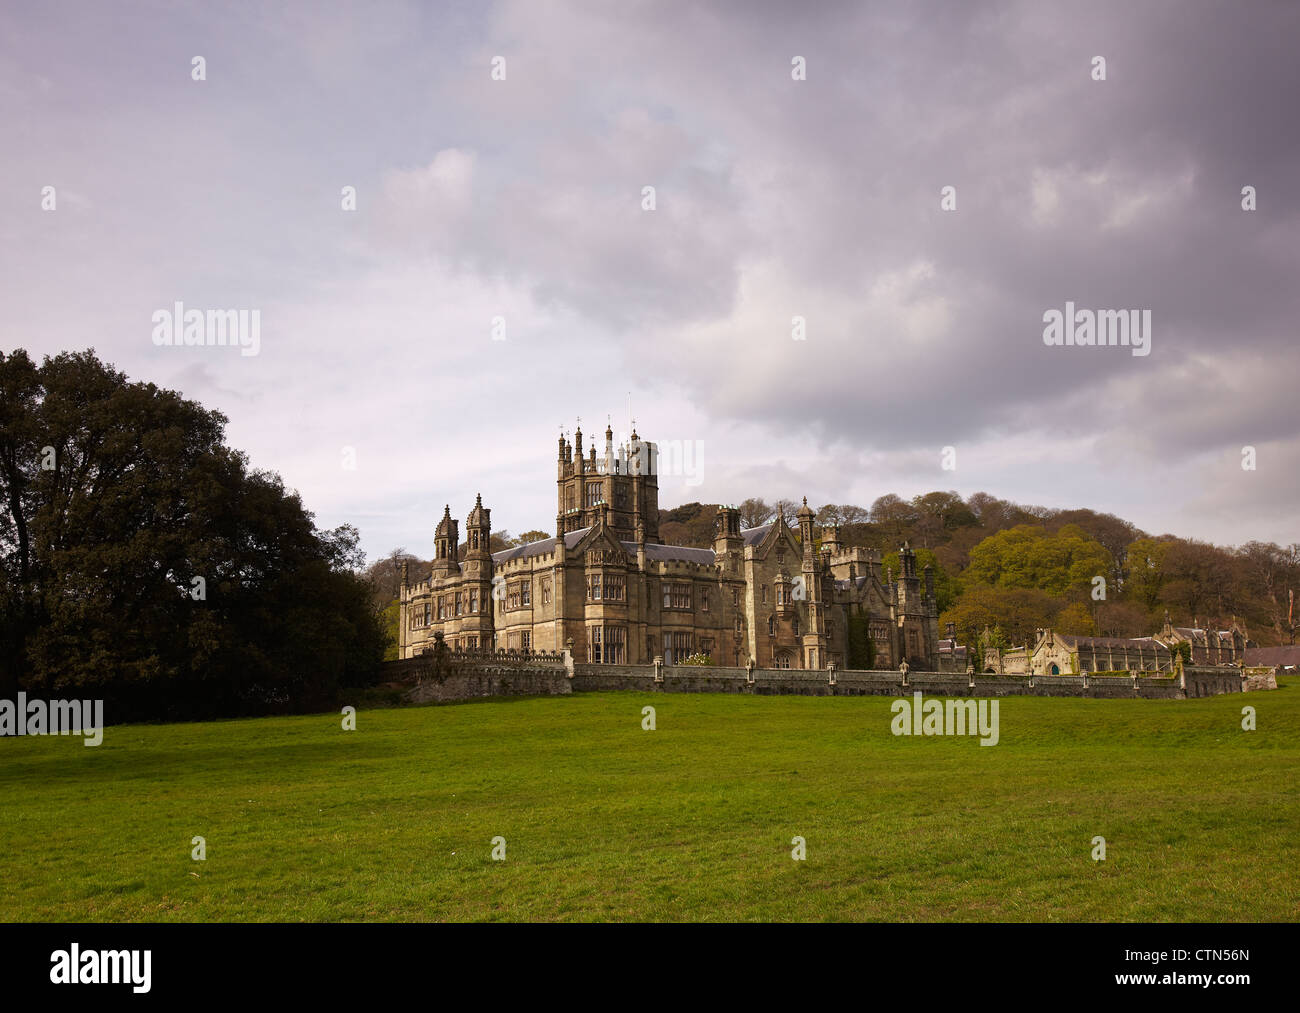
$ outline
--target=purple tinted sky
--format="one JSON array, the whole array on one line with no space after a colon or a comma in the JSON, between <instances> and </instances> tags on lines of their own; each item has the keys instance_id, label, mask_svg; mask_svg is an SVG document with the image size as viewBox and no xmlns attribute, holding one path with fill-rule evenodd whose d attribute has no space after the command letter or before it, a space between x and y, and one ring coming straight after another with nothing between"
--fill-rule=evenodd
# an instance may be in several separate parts
<instances>
[{"instance_id":1,"label":"purple tinted sky","mask_svg":"<svg viewBox=\"0 0 1300 1013\"><path fill-rule=\"evenodd\" d=\"M462 519L481 491L499 529L554 528L554 438L580 414L588 431L628 431L629 402L645 438L703 442L700 482L664 477L662 503L784 497L859 503L940 488L1119 513L1145 528L1226 542L1300 540L1295 507L1300 463L1298 226L1300 5L1275 3L955 4L53 4L0 10L0 347L41 354L90 346L133 377L177 388L230 416L229 441L300 490L321 524L356 523L372 556L398 544L427 555L444 502ZM180 300L192 308L259 308L262 353L153 346L151 314ZM1042 314L1069 301L1088 307L1152 310L1153 352L1043 346ZM939 190L956 186L958 211L940 212ZM1244 185L1257 187L1259 210L1240 210ZM40 210L43 186L57 187L57 212ZM340 210L342 187L356 187L358 211ZM657 211L640 210L644 185L657 187ZM807 341L790 339L792 316L807 318ZM1257 448L1258 470L1241 470L1242 446ZM1093 56L1107 58L1107 81L1091 80ZM807 81L791 81L794 55L807 59ZM492 317L506 318L506 341L491 340ZM205 57L207 80L191 80L193 56ZM506 81L490 79L495 55L506 57ZM957 448L957 470L940 469L946 445ZM357 469L342 468L343 447L355 448Z\"/></svg>"}]
</instances>

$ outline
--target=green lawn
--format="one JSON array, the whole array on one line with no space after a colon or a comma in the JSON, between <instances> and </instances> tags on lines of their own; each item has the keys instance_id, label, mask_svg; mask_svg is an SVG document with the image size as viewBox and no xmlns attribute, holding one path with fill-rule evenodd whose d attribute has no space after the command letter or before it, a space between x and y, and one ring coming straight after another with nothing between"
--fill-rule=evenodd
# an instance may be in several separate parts
<instances>
[{"instance_id":1,"label":"green lawn","mask_svg":"<svg viewBox=\"0 0 1300 1013\"><path fill-rule=\"evenodd\" d=\"M609 693L359 712L357 732L342 732L338 715L107 729L103 746L86 749L79 738L0 739L0 920L822 920L1297 920L1300 900L1300 679L1286 679L1280 691L1182 701L1007 698L1000 701L1001 742L982 748L976 738L893 737L889 699ZM1257 708L1258 731L1241 731L1241 707ZM657 731L641 730L643 705L657 707ZM190 859L194 835L206 837L207 861ZM491 861L491 838L507 839L506 861ZM807 861L789 857L795 834L807 840ZM1106 861L1090 858L1095 835L1107 839Z\"/></svg>"}]
</instances>

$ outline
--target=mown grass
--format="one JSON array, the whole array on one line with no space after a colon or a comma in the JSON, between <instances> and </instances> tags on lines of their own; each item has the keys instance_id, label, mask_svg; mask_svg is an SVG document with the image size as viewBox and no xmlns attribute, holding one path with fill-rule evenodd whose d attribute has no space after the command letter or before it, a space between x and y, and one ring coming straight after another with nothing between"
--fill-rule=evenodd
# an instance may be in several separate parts
<instances>
[{"instance_id":1,"label":"mown grass","mask_svg":"<svg viewBox=\"0 0 1300 1013\"><path fill-rule=\"evenodd\" d=\"M344 732L336 715L108 729L101 747L86 749L78 738L0 738L0 919L7 920L1107 920L1296 920L1300 906L1300 679L1287 679L1279 691L1181 701L1006 698L1000 701L1001 743L981 748L976 738L893 737L889 698L820 698L610 693L360 712L356 732ZM1257 708L1258 731L1241 730L1241 707ZM657 708L657 731L641 730L641 707ZM206 837L207 861L191 860L193 836ZM506 838L507 860L492 862L490 840ZM796 834L807 839L807 861L789 857ZM1106 861L1092 861L1093 837L1107 839Z\"/></svg>"}]
</instances>

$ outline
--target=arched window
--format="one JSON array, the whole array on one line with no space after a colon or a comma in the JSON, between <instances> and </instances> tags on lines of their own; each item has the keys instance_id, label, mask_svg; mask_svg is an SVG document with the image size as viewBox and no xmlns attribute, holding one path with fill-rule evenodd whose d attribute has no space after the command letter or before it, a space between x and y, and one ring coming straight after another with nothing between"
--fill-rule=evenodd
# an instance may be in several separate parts
<instances>
[{"instance_id":1,"label":"arched window","mask_svg":"<svg viewBox=\"0 0 1300 1013\"><path fill-rule=\"evenodd\" d=\"M776 636L776 616L769 616L768 629L769 636Z\"/></svg>"}]
</instances>

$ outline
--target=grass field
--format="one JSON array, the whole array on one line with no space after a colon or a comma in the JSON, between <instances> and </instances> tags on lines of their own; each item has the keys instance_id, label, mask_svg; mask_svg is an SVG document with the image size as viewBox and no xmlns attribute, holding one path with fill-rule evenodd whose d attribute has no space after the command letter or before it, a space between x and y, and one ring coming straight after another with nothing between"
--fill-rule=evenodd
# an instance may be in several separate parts
<instances>
[{"instance_id":1,"label":"grass field","mask_svg":"<svg viewBox=\"0 0 1300 1013\"><path fill-rule=\"evenodd\" d=\"M1273 692L1179 701L1006 698L1000 701L1001 743L982 748L975 737L894 737L888 698L821 698L615 693L359 712L354 733L334 714L184 725L110 727L98 749L75 738L0 739L0 918L7 920L1221 920L1298 920L1300 902L1300 678ZM1241 707L1257 708L1258 731L1241 730ZM641 730L641 707L657 708L657 731ZM795 834L807 839L807 861L790 859ZM191 860L193 836L206 837L206 861ZM506 861L492 861L490 840L506 838ZM1106 861L1091 860L1096 835L1107 839Z\"/></svg>"}]
</instances>

